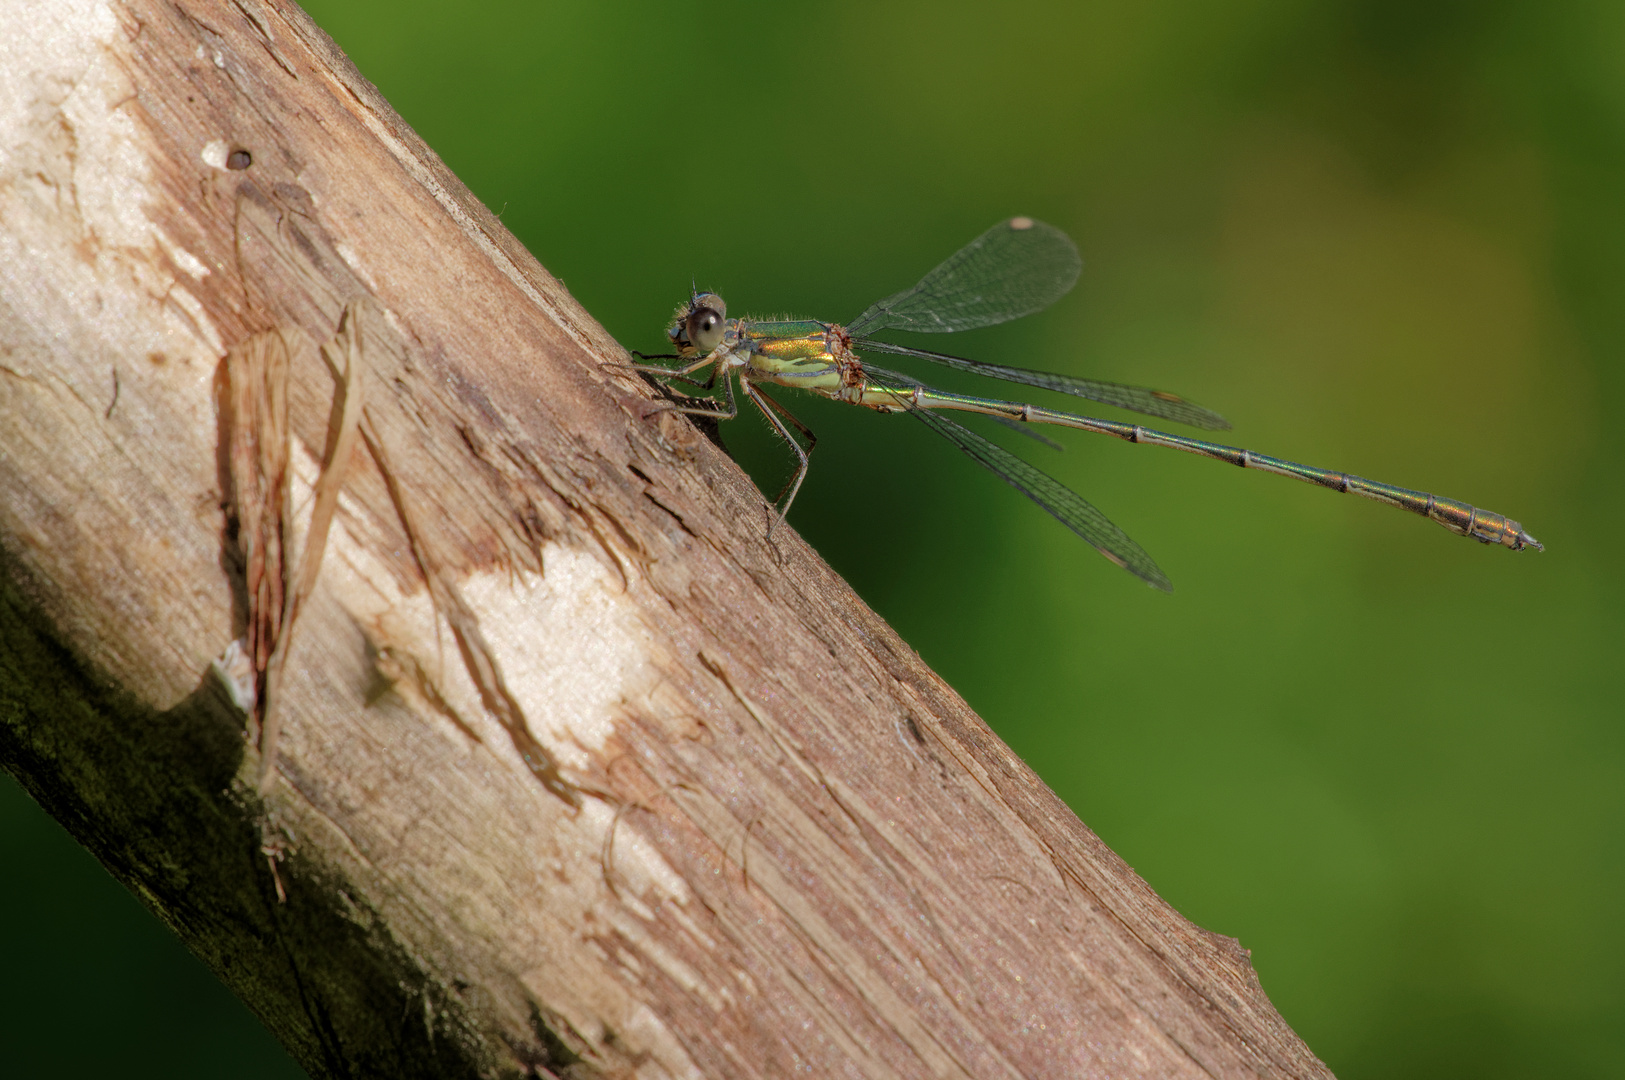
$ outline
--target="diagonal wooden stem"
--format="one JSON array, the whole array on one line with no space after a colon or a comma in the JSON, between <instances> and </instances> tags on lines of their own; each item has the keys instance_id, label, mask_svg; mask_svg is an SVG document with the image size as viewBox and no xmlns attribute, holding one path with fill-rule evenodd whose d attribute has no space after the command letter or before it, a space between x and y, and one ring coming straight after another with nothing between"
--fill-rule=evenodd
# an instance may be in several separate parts
<instances>
[{"instance_id":1,"label":"diagonal wooden stem","mask_svg":"<svg viewBox=\"0 0 1625 1080\"><path fill-rule=\"evenodd\" d=\"M1160 900L788 529L766 540L762 497L732 463L679 417L646 418L650 389L622 366L628 357L441 164L300 10L279 0L60 0L7 10L13 61L0 67L9 180L0 190L0 762L236 989L314 1076L892 1077L1329 1076L1267 1002L1239 945L1194 927ZM314 584L280 558L260 562L251 592L222 411L223 358L266 333L286 346L287 533L327 538ZM291 599L302 613L276 696L282 720L273 781L262 795L232 645ZM366 453L351 454L341 491L325 482L334 379L318 355L356 305L366 305Z\"/></svg>"}]
</instances>

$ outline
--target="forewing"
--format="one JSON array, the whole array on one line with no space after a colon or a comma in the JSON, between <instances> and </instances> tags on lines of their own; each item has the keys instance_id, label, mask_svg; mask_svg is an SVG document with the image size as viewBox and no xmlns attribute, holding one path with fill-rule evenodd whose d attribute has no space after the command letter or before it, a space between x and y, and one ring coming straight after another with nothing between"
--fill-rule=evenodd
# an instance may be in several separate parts
<instances>
[{"instance_id":1,"label":"forewing","mask_svg":"<svg viewBox=\"0 0 1625 1080\"><path fill-rule=\"evenodd\" d=\"M998 324L1047 308L1072 288L1083 265L1073 241L1061 230L1030 218L1015 218L994 226L942 263L911 288L877 302L846 327L853 335L874 333L887 329L921 332L953 332Z\"/></svg>"}]
</instances>

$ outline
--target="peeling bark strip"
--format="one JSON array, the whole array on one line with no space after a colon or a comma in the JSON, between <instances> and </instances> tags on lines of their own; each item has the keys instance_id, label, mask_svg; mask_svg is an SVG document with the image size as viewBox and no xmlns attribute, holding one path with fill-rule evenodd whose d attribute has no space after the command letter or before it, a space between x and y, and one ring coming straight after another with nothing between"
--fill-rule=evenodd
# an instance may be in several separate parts
<instances>
[{"instance_id":1,"label":"peeling bark strip","mask_svg":"<svg viewBox=\"0 0 1625 1080\"><path fill-rule=\"evenodd\" d=\"M284 611L287 547L293 531L289 491L288 348L279 332L271 331L254 335L228 352L224 365L224 386L219 405L221 429L230 485L225 500L230 516L227 528L237 536L247 617L244 651L255 674L250 700L257 711L264 697L265 672L279 640Z\"/></svg>"},{"instance_id":2,"label":"peeling bark strip","mask_svg":"<svg viewBox=\"0 0 1625 1080\"><path fill-rule=\"evenodd\" d=\"M789 529L765 540L762 496L723 455L680 420L647 420L649 391L614 363L627 357L413 135L300 10L274 0L10 0L0 66L0 761L236 989L315 1077L1127 1077L1328 1077L1267 1002L1239 945L1192 926L1149 891ZM260 793L261 760L212 663L237 640L248 680L283 720ZM275 871L260 857L264 821L285 859Z\"/></svg>"},{"instance_id":3,"label":"peeling bark strip","mask_svg":"<svg viewBox=\"0 0 1625 1080\"><path fill-rule=\"evenodd\" d=\"M281 722L282 677L299 613L315 585L325 552L328 535L354 446L359 435L364 399L366 363L360 325L360 308L348 307L339 330L342 352L333 341L321 347L322 355L332 369L335 381L334 404L328 447L315 487L310 519L296 571L286 585L275 647L264 666L260 739L259 793L268 795L273 781Z\"/></svg>"},{"instance_id":4,"label":"peeling bark strip","mask_svg":"<svg viewBox=\"0 0 1625 1080\"><path fill-rule=\"evenodd\" d=\"M328 446L317 482L304 548L295 563L287 551L294 531L289 493L288 346L279 331L261 332L229 351L222 367L223 388L219 398L220 436L230 480L223 505L227 515L227 532L236 535L247 631L215 668L229 673L233 648L247 658L253 680L233 687L235 699L256 722L260 759L258 787L263 795L270 791L280 730L281 678L300 610L316 583L337 502L359 430L364 397L365 365L357 308L347 308L339 338L320 347L337 384Z\"/></svg>"}]
</instances>

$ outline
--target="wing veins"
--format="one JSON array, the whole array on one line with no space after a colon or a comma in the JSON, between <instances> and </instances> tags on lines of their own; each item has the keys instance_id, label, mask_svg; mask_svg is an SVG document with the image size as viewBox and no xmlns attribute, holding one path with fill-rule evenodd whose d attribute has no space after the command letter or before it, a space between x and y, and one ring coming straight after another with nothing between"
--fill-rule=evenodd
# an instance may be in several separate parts
<instances>
[{"instance_id":1,"label":"wing veins","mask_svg":"<svg viewBox=\"0 0 1625 1080\"><path fill-rule=\"evenodd\" d=\"M905 390L918 383L892 372L866 367L866 371L878 385L899 390L898 401L907 411L974 460L1027 497L1113 562L1160 590L1172 591L1172 584L1150 555L1094 506L1059 481L972 430L934 411L913 405Z\"/></svg>"},{"instance_id":2,"label":"wing veins","mask_svg":"<svg viewBox=\"0 0 1625 1080\"><path fill-rule=\"evenodd\" d=\"M1083 264L1071 239L1061 230L1029 218L1015 218L995 225L938 265L910 288L876 302L848 325L853 334L867 334L890 328L922 332L955 332L1008 321L1047 308L1073 287Z\"/></svg>"}]
</instances>

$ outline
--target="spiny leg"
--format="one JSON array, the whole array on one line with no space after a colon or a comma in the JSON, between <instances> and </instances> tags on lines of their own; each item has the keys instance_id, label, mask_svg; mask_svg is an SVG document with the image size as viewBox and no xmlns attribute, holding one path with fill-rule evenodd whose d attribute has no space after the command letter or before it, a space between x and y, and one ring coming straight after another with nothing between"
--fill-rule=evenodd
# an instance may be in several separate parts
<instances>
[{"instance_id":1,"label":"spiny leg","mask_svg":"<svg viewBox=\"0 0 1625 1080\"><path fill-rule=\"evenodd\" d=\"M678 383L701 390L710 390L714 388L716 380L716 372L714 367L711 374L705 381L682 375L668 374L661 376L661 386ZM649 368L634 368L641 373L654 374Z\"/></svg>"},{"instance_id":2,"label":"spiny leg","mask_svg":"<svg viewBox=\"0 0 1625 1080\"><path fill-rule=\"evenodd\" d=\"M734 390L732 378L724 377L723 382L727 392L727 409L709 409L700 407L684 406L668 401L657 406L645 414L645 418L664 412L677 412L685 415L714 418L720 420L730 420L738 417L738 405ZM716 377L713 371L713 382ZM705 386L710 387L709 381Z\"/></svg>"},{"instance_id":3,"label":"spiny leg","mask_svg":"<svg viewBox=\"0 0 1625 1080\"><path fill-rule=\"evenodd\" d=\"M682 378L707 365L716 363L714 354L707 354L682 367L670 368L654 364L611 362L605 366L627 368L640 372L672 378ZM680 358L673 354L667 354L659 356L646 356L640 353L630 353L642 359Z\"/></svg>"},{"instance_id":4,"label":"spiny leg","mask_svg":"<svg viewBox=\"0 0 1625 1080\"><path fill-rule=\"evenodd\" d=\"M673 369L651 364L626 364L616 363L609 366L624 367L644 373L656 375L691 386L706 390L714 388L721 367L714 365L707 379L702 381L688 377L688 373L697 369L701 364L690 364L686 367ZM679 354L645 354L631 349L630 354L640 360L683 359ZM711 359L709 354L702 363Z\"/></svg>"},{"instance_id":5,"label":"spiny leg","mask_svg":"<svg viewBox=\"0 0 1625 1080\"><path fill-rule=\"evenodd\" d=\"M710 377L703 383L685 376L707 363L713 363L712 357L708 356L683 368L669 369L656 365L618 364L612 365L683 382L704 389L712 389L723 367L720 363L714 364ZM682 405L669 401L659 404L643 415L645 419L663 412L677 412L687 415L713 418L720 420L735 419L738 414L738 407L731 378L724 376L723 380L728 396L727 409L712 409Z\"/></svg>"},{"instance_id":6,"label":"spiny leg","mask_svg":"<svg viewBox=\"0 0 1625 1080\"><path fill-rule=\"evenodd\" d=\"M741 378L740 382L745 392L764 414L783 440L791 446L798 458L798 466L793 477L774 501L775 508L782 499L783 504L769 530L785 520L809 468L809 456L817 441L816 435L802 422L780 404L755 387L749 380ZM779 416L789 421L809 441L805 449L794 438Z\"/></svg>"},{"instance_id":7,"label":"spiny leg","mask_svg":"<svg viewBox=\"0 0 1625 1080\"><path fill-rule=\"evenodd\" d=\"M755 392L796 429L807 441L803 456L804 462L810 462L810 456L818 442L816 434L782 405L759 389ZM791 488L788 481L774 500L775 506ZM793 480L799 490L800 477ZM795 492L790 492L790 502L795 498ZM788 500L783 511L787 514L789 506Z\"/></svg>"}]
</instances>

